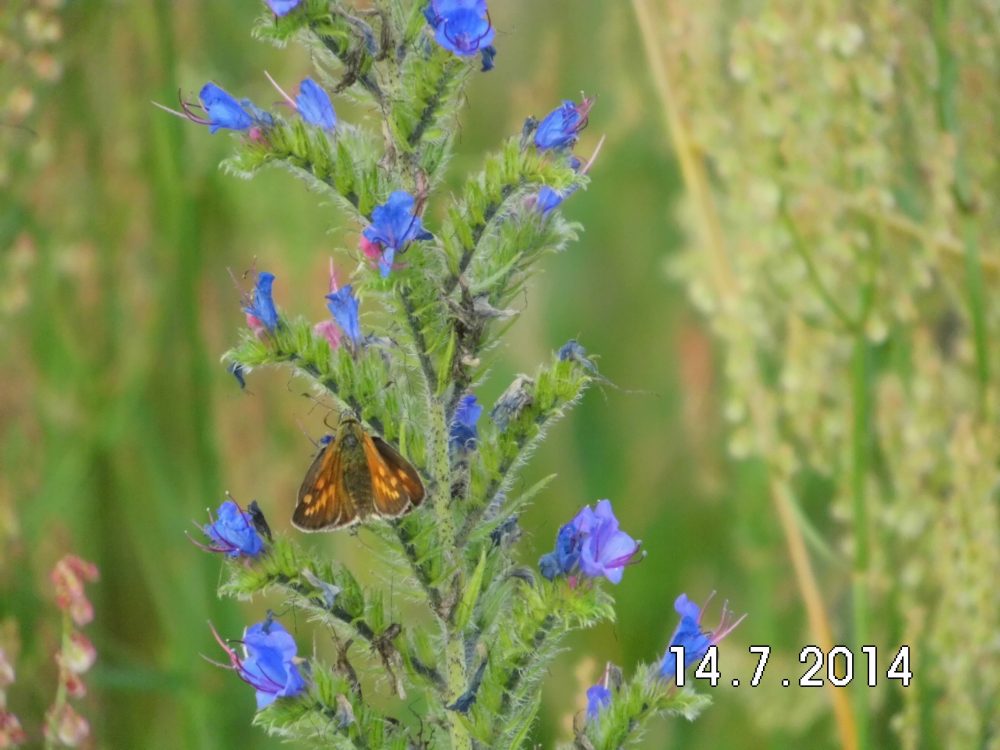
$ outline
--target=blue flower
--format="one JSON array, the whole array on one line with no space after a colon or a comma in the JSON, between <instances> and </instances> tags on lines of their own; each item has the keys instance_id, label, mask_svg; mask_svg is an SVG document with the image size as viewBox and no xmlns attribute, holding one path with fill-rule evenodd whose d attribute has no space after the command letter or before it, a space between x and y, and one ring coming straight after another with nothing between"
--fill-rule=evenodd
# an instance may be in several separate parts
<instances>
[{"instance_id":1,"label":"blue flower","mask_svg":"<svg viewBox=\"0 0 1000 750\"><path fill-rule=\"evenodd\" d=\"M155 106L169 113L200 125L207 125L213 134L222 129L245 132L252 141L261 142L264 137L264 131L274 125L273 117L268 113L258 108L248 99L237 100L222 88L211 82L204 85L199 93L200 106L180 99L179 111L154 102Z\"/></svg>"},{"instance_id":2,"label":"blue flower","mask_svg":"<svg viewBox=\"0 0 1000 750\"><path fill-rule=\"evenodd\" d=\"M300 92L296 99L296 105L299 113L305 122L322 128L329 131L334 130L337 120L330 97L324 89L311 78L305 78L300 85Z\"/></svg>"},{"instance_id":3,"label":"blue flower","mask_svg":"<svg viewBox=\"0 0 1000 750\"><path fill-rule=\"evenodd\" d=\"M257 331L260 325L268 332L273 332L279 324L279 317L272 298L272 288L275 276L268 272L260 272L257 277L256 283L250 301L245 304L243 310L247 315L249 325Z\"/></svg>"},{"instance_id":4,"label":"blue flower","mask_svg":"<svg viewBox=\"0 0 1000 750\"><path fill-rule=\"evenodd\" d=\"M586 713L588 720L596 719L602 709L610 705L612 697L611 691L602 685L598 684L589 688L586 693L587 697L587 708Z\"/></svg>"},{"instance_id":5,"label":"blue flower","mask_svg":"<svg viewBox=\"0 0 1000 750\"><path fill-rule=\"evenodd\" d=\"M280 697L292 697L304 692L306 684L296 664L297 645L291 635L277 622L269 618L246 629L242 641L244 655L241 657L219 637L213 628L213 635L229 656L231 665L241 679L256 689L257 710L261 710Z\"/></svg>"},{"instance_id":6,"label":"blue flower","mask_svg":"<svg viewBox=\"0 0 1000 750\"><path fill-rule=\"evenodd\" d=\"M278 697L289 697L297 695L305 690L305 682L294 661L298 649L293 638L278 622L267 620L245 629L243 640L245 655L240 668L240 676L255 688L258 711L270 704Z\"/></svg>"},{"instance_id":7,"label":"blue flower","mask_svg":"<svg viewBox=\"0 0 1000 750\"><path fill-rule=\"evenodd\" d=\"M535 207L543 216L546 215L559 206L567 196L560 192L546 186L543 186L537 195L535 203Z\"/></svg>"},{"instance_id":8,"label":"blue flower","mask_svg":"<svg viewBox=\"0 0 1000 750\"><path fill-rule=\"evenodd\" d=\"M556 546L554 551L543 556L539 562L540 573L548 580L553 580L560 575L568 575L576 571L579 560L579 532L574 521L561 527L557 535Z\"/></svg>"},{"instance_id":9,"label":"blue flower","mask_svg":"<svg viewBox=\"0 0 1000 750\"><path fill-rule=\"evenodd\" d=\"M496 50L492 45L495 36L485 0L432 0L423 13L435 32L435 38L439 45L459 56L470 56L480 53L482 58L482 70L487 71L493 69Z\"/></svg>"},{"instance_id":10,"label":"blue flower","mask_svg":"<svg viewBox=\"0 0 1000 750\"><path fill-rule=\"evenodd\" d=\"M699 663L707 652L709 647L719 642L744 619L744 615L734 621L730 621L731 615L727 605L724 605L719 626L713 631L703 631L700 625L703 610L683 593L675 600L674 609L682 618L672 637L660 666L660 676L665 679L673 679L677 672L677 659L670 647L682 646L684 650L684 660L683 669L687 669L694 664Z\"/></svg>"},{"instance_id":11,"label":"blue flower","mask_svg":"<svg viewBox=\"0 0 1000 750\"><path fill-rule=\"evenodd\" d=\"M361 335L359 319L359 302L353 294L352 285L345 285L336 292L326 295L328 309L343 332L355 346L361 342Z\"/></svg>"},{"instance_id":12,"label":"blue flower","mask_svg":"<svg viewBox=\"0 0 1000 750\"><path fill-rule=\"evenodd\" d=\"M469 394L462 397L457 406L450 428L450 448L454 451L463 451L475 449L477 438L477 423L484 409L477 401L475 395Z\"/></svg>"},{"instance_id":13,"label":"blue flower","mask_svg":"<svg viewBox=\"0 0 1000 750\"><path fill-rule=\"evenodd\" d=\"M414 240L425 240L434 237L423 228L420 217L414 214L415 201L412 195L404 191L395 191L389 197L387 202L375 208L372 215L372 223L363 231L363 235L368 241L380 244L384 248L379 264L381 274L384 278L389 275L396 253L404 251L408 243Z\"/></svg>"},{"instance_id":14,"label":"blue flower","mask_svg":"<svg viewBox=\"0 0 1000 750\"><path fill-rule=\"evenodd\" d=\"M600 500L593 514L592 526L580 549L580 566L586 576L594 578L603 576L616 585L622 580L624 567L634 560L639 550L639 544L626 533L620 530L618 521L614 514L609 500Z\"/></svg>"},{"instance_id":15,"label":"blue flower","mask_svg":"<svg viewBox=\"0 0 1000 750\"><path fill-rule=\"evenodd\" d=\"M569 100L564 100L562 105L551 112L540 122L534 136L535 144L540 150L561 149L569 147L575 144L579 131L586 126L589 111L593 103L593 99L584 99L579 105Z\"/></svg>"},{"instance_id":16,"label":"blue flower","mask_svg":"<svg viewBox=\"0 0 1000 750\"><path fill-rule=\"evenodd\" d=\"M589 506L585 506L570 523L563 526L558 533L555 550L540 559L539 565L542 575L551 581L559 575L575 576L578 572L589 578L605 577L615 585L622 580L624 567L641 559L639 552L640 544L620 529L609 500L601 500L593 511Z\"/></svg>"},{"instance_id":17,"label":"blue flower","mask_svg":"<svg viewBox=\"0 0 1000 750\"><path fill-rule=\"evenodd\" d=\"M224 553L233 559L242 556L256 557L264 550L264 543L255 528L250 514L244 511L233 500L227 500L221 504L212 523L203 526L204 533L212 541L209 546L199 545L210 551Z\"/></svg>"},{"instance_id":18,"label":"blue flower","mask_svg":"<svg viewBox=\"0 0 1000 750\"><path fill-rule=\"evenodd\" d=\"M280 17L285 16L301 4L302 0L266 0L267 4L275 15Z\"/></svg>"},{"instance_id":19,"label":"blue flower","mask_svg":"<svg viewBox=\"0 0 1000 750\"><path fill-rule=\"evenodd\" d=\"M245 131L255 124L254 117L231 95L223 89L213 83L206 83L198 94L208 119L200 123L209 125L209 131L213 134L221 129L229 129L237 131Z\"/></svg>"}]
</instances>

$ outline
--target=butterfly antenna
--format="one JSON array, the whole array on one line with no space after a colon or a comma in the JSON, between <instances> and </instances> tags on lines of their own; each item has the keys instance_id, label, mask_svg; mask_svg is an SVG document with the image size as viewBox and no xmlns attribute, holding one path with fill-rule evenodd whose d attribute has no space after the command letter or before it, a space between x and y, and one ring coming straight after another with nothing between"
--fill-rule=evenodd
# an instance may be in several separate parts
<instances>
[{"instance_id":1,"label":"butterfly antenna","mask_svg":"<svg viewBox=\"0 0 1000 750\"><path fill-rule=\"evenodd\" d=\"M296 423L299 429L302 434L309 442L313 444L314 448L318 451L323 446L321 441L314 440L300 421L296 420Z\"/></svg>"}]
</instances>

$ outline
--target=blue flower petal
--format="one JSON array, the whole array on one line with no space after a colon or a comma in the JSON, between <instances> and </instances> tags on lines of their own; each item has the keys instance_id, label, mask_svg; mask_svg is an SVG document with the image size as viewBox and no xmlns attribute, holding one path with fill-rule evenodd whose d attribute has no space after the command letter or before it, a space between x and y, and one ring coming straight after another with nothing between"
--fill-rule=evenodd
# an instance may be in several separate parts
<instances>
[{"instance_id":1,"label":"blue flower petal","mask_svg":"<svg viewBox=\"0 0 1000 750\"><path fill-rule=\"evenodd\" d=\"M289 697L301 693L305 688L305 682L295 663L297 647L293 637L277 622L269 619L245 629L243 645L246 654L239 666L240 676L255 689L258 710L270 705L279 697Z\"/></svg>"},{"instance_id":2,"label":"blue flower petal","mask_svg":"<svg viewBox=\"0 0 1000 750\"><path fill-rule=\"evenodd\" d=\"M587 690L587 708L586 712L587 718L591 720L596 719L603 708L609 706L611 702L612 695L609 689L599 684L591 687Z\"/></svg>"},{"instance_id":3,"label":"blue flower petal","mask_svg":"<svg viewBox=\"0 0 1000 750\"><path fill-rule=\"evenodd\" d=\"M388 245L384 250L378 262L378 264L382 278L387 278L392 269L392 267L395 257L396 249Z\"/></svg>"},{"instance_id":4,"label":"blue flower petal","mask_svg":"<svg viewBox=\"0 0 1000 750\"><path fill-rule=\"evenodd\" d=\"M491 45L495 37L495 32L488 16L479 14L475 9L462 8L457 10L442 18L436 28L435 40L444 48L460 56L471 56L477 54L484 47Z\"/></svg>"},{"instance_id":5,"label":"blue flower petal","mask_svg":"<svg viewBox=\"0 0 1000 750\"><path fill-rule=\"evenodd\" d=\"M199 96L208 118L210 133L214 133L221 129L229 129L239 131L245 131L253 125L254 120L234 97L220 87L212 83L207 83L201 89Z\"/></svg>"},{"instance_id":6,"label":"blue flower petal","mask_svg":"<svg viewBox=\"0 0 1000 750\"><path fill-rule=\"evenodd\" d=\"M492 68L496 50L492 46L495 36L485 0L433 0L424 10L425 17L435 32L435 38L440 46L460 56L470 56L482 53L482 69L486 71Z\"/></svg>"},{"instance_id":7,"label":"blue flower petal","mask_svg":"<svg viewBox=\"0 0 1000 750\"><path fill-rule=\"evenodd\" d=\"M616 584L622 580L624 568L635 559L639 544L619 528L618 522L613 512L610 501L602 500L597 505L595 510L586 505L571 522L559 529L555 550L540 561L540 565L544 564L543 574L551 580L556 574L571 575L579 573L591 578L604 577ZM545 571L553 573L551 577Z\"/></svg>"},{"instance_id":8,"label":"blue flower petal","mask_svg":"<svg viewBox=\"0 0 1000 750\"><path fill-rule=\"evenodd\" d=\"M334 293L326 295L328 309L343 332L356 346L361 340L361 335L359 319L359 302L353 294L352 285L346 285Z\"/></svg>"},{"instance_id":9,"label":"blue flower petal","mask_svg":"<svg viewBox=\"0 0 1000 750\"><path fill-rule=\"evenodd\" d=\"M690 600L685 594L681 594L675 601L675 609L681 616L681 620L670 642L669 646L684 646L684 664L682 668L686 669L703 658L712 642L712 635L702 630L699 624L700 612L699 606ZM660 667L660 675L666 679L673 678L677 671L677 658L668 648Z\"/></svg>"},{"instance_id":10,"label":"blue flower petal","mask_svg":"<svg viewBox=\"0 0 1000 750\"><path fill-rule=\"evenodd\" d=\"M372 223L364 232L364 236L369 240L400 251L411 241L421 239L429 239L433 236L424 229L420 218L414 214L415 198L405 191L394 191L385 203L375 208L372 214Z\"/></svg>"},{"instance_id":11,"label":"blue flower petal","mask_svg":"<svg viewBox=\"0 0 1000 750\"><path fill-rule=\"evenodd\" d=\"M473 394L469 394L462 397L456 409L450 430L450 448L454 451L470 450L474 448L478 437L477 424L483 409Z\"/></svg>"},{"instance_id":12,"label":"blue flower petal","mask_svg":"<svg viewBox=\"0 0 1000 750\"><path fill-rule=\"evenodd\" d=\"M334 130L337 122L336 115L330 98L327 92L311 78L305 78L300 85L300 92L296 99L297 110L305 122L322 128L329 131Z\"/></svg>"},{"instance_id":13,"label":"blue flower petal","mask_svg":"<svg viewBox=\"0 0 1000 750\"><path fill-rule=\"evenodd\" d=\"M579 131L587 124L587 116L592 100L585 100L579 105L570 100L564 100L562 104L546 116L539 124L534 137L536 146L541 150L560 149L572 146L576 142Z\"/></svg>"},{"instance_id":14,"label":"blue flower petal","mask_svg":"<svg viewBox=\"0 0 1000 750\"><path fill-rule=\"evenodd\" d=\"M256 557L264 550L264 544L252 522L250 515L244 511L234 501L228 500L221 504L217 511L215 521L203 527L203 532L212 541L211 550L224 553L233 558L242 556Z\"/></svg>"},{"instance_id":15,"label":"blue flower petal","mask_svg":"<svg viewBox=\"0 0 1000 750\"><path fill-rule=\"evenodd\" d=\"M267 4L275 15L280 17L285 16L301 4L302 0L266 0Z\"/></svg>"},{"instance_id":16,"label":"blue flower petal","mask_svg":"<svg viewBox=\"0 0 1000 750\"><path fill-rule=\"evenodd\" d=\"M268 272L260 272L258 276L250 303L243 308L244 312L257 318L268 331L272 332L278 327L279 317L272 298L272 288L275 276Z\"/></svg>"},{"instance_id":17,"label":"blue flower petal","mask_svg":"<svg viewBox=\"0 0 1000 750\"><path fill-rule=\"evenodd\" d=\"M563 194L546 186L541 188L537 196L535 205L537 209L542 215L546 215L559 206L563 202L565 198Z\"/></svg>"}]
</instances>

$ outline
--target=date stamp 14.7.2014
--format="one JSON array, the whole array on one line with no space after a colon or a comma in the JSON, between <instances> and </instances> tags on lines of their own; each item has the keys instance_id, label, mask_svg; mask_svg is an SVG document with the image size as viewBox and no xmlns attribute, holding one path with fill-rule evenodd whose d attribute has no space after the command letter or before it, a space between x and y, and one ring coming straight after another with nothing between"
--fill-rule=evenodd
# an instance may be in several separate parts
<instances>
[{"instance_id":1,"label":"date stamp 14.7.2014","mask_svg":"<svg viewBox=\"0 0 1000 750\"><path fill-rule=\"evenodd\" d=\"M780 684L784 687L822 687L828 685L841 688L853 684L858 680L864 680L868 687L876 687L881 680L898 681L901 686L908 687L913 677L910 662L910 646L902 645L888 660L880 661L875 645L861 646L859 655L846 646L835 646L827 651L815 645L806 645L800 650L798 660L803 666L796 674L780 676ZM762 683L772 648L766 645L750 645L748 651L758 659L752 674L745 675L723 676L719 663L718 647L713 644L707 650L692 674L692 678L715 688L726 682L734 687L744 686L757 687ZM684 646L678 645L669 647L679 664L691 665L695 660L687 661ZM677 670L674 680L679 688L686 684L685 670Z\"/></svg>"}]
</instances>

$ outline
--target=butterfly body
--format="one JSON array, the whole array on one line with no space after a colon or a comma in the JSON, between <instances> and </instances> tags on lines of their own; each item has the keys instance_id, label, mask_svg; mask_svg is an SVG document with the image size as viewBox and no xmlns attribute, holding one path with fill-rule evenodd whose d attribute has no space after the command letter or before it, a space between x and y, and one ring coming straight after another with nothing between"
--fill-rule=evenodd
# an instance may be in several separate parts
<instances>
[{"instance_id":1,"label":"butterfly body","mask_svg":"<svg viewBox=\"0 0 1000 750\"><path fill-rule=\"evenodd\" d=\"M416 469L391 446L379 437L368 434L356 418L346 417L341 420L336 436L322 448L310 467L299 491L297 504L292 519L293 526L307 532L331 530L348 527L372 517L393 518L403 515L422 502L425 491Z\"/></svg>"}]
</instances>

